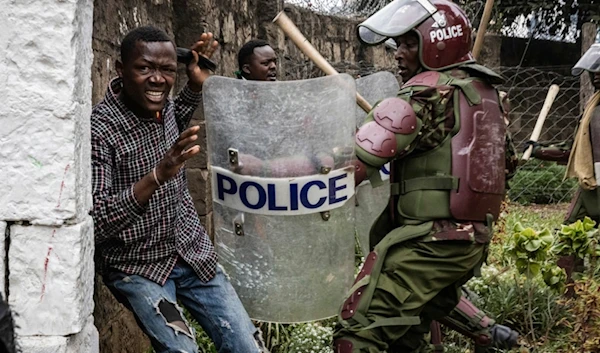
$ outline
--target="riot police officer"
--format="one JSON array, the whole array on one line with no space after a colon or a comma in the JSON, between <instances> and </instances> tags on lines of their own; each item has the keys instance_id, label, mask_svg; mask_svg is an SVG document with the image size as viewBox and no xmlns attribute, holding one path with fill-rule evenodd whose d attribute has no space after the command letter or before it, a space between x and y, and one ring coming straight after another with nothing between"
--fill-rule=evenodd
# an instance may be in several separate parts
<instances>
[{"instance_id":1,"label":"riot police officer","mask_svg":"<svg viewBox=\"0 0 600 353\"><path fill-rule=\"evenodd\" d=\"M370 237L373 249L343 303L339 315L339 324L334 336L336 352L411 352L431 350L422 337L429 331L430 322L448 315L461 299L461 286L478 271L485 258L492 233L492 223L497 219L501 203L505 196L506 155L506 128L503 118L504 114L498 93L492 85L502 82L502 77L485 67L476 64L471 52L471 26L464 12L454 3L444 0L395 0L358 26L358 38L367 45L386 43L395 47L399 73L405 81L397 97L385 99L375 106L356 135L357 178L368 178L376 185L380 167L391 160L391 195L389 205L372 227ZM463 311L482 335L491 338L489 318L461 300ZM508 330L508 339L514 339L514 334Z\"/></svg>"}]
</instances>

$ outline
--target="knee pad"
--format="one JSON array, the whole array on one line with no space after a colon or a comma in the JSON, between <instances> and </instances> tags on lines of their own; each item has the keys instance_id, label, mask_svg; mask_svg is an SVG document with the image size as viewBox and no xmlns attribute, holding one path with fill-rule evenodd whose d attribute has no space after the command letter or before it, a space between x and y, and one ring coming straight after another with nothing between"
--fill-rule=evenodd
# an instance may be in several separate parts
<instances>
[{"instance_id":1,"label":"knee pad","mask_svg":"<svg viewBox=\"0 0 600 353\"><path fill-rule=\"evenodd\" d=\"M338 339L334 341L334 352L337 353L352 353L353 345L351 341L343 339Z\"/></svg>"},{"instance_id":2,"label":"knee pad","mask_svg":"<svg viewBox=\"0 0 600 353\"><path fill-rule=\"evenodd\" d=\"M361 286L350 294L350 295L343 303L340 315L343 320L347 320L353 317L359 304L364 289L368 283L364 284L366 285ZM377 253L373 251L368 254L364 264L356 279L354 283L355 284L359 282L368 275L370 275L376 262L377 258Z\"/></svg>"}]
</instances>

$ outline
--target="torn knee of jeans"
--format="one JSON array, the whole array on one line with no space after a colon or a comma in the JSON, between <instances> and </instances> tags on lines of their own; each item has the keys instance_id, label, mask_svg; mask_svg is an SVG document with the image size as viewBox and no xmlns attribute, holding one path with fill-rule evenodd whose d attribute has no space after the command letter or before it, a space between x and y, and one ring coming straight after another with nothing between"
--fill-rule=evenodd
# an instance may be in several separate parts
<instances>
[{"instance_id":1,"label":"torn knee of jeans","mask_svg":"<svg viewBox=\"0 0 600 353\"><path fill-rule=\"evenodd\" d=\"M160 299L156 305L156 309L159 314L165 319L167 326L171 327L175 332L177 334L182 333L194 339L193 330L189 325L183 314L182 309L176 304L169 301L165 299Z\"/></svg>"}]
</instances>

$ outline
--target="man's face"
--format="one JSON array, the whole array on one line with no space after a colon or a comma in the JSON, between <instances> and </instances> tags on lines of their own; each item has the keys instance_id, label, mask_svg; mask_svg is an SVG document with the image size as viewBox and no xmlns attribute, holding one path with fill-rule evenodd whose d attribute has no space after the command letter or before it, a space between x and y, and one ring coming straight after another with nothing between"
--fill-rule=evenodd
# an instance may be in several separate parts
<instances>
[{"instance_id":1,"label":"man's face","mask_svg":"<svg viewBox=\"0 0 600 353\"><path fill-rule=\"evenodd\" d=\"M417 74L421 68L421 65L419 59L419 40L416 33L411 31L395 38L394 37L397 47L395 55L398 65L398 73L402 78L404 83Z\"/></svg>"},{"instance_id":2,"label":"man's face","mask_svg":"<svg viewBox=\"0 0 600 353\"><path fill-rule=\"evenodd\" d=\"M277 81L277 57L272 47L268 46L254 47L253 53L250 57L249 63L243 65L243 69L246 79L250 80L267 81Z\"/></svg>"},{"instance_id":3,"label":"man's face","mask_svg":"<svg viewBox=\"0 0 600 353\"><path fill-rule=\"evenodd\" d=\"M137 115L148 116L153 116L164 108L167 98L176 78L177 64L176 52L173 44L167 41L163 42L148 42L138 41L135 48L126 62L123 63L117 62L117 70L118 74L123 80L123 92L126 102Z\"/></svg>"},{"instance_id":4,"label":"man's face","mask_svg":"<svg viewBox=\"0 0 600 353\"><path fill-rule=\"evenodd\" d=\"M591 71L590 74L591 81L595 89L596 90L600 90L600 72L592 73Z\"/></svg>"}]
</instances>

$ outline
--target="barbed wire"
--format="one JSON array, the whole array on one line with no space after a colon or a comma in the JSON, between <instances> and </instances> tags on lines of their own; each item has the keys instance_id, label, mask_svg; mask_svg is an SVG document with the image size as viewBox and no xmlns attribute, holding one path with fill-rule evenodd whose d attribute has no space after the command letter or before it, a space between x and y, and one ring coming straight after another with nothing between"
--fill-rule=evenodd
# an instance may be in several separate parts
<instances>
[{"instance_id":1,"label":"barbed wire","mask_svg":"<svg viewBox=\"0 0 600 353\"><path fill-rule=\"evenodd\" d=\"M382 8L392 0L285 0L285 3L303 8L309 9L320 14L344 17L362 17L371 15ZM463 9L471 20L478 23L472 23L477 26L486 2L482 0L468 1L456 1Z\"/></svg>"},{"instance_id":2,"label":"barbed wire","mask_svg":"<svg viewBox=\"0 0 600 353\"><path fill-rule=\"evenodd\" d=\"M536 17L533 13L524 13L516 18L512 23L503 23L501 14L508 7L500 3L495 5L490 21L487 28L487 33L495 33L510 37L526 38L532 36L539 39L560 40L574 42L577 40L578 34L575 26L571 26L560 36L552 35L543 31L539 30L533 35L534 29L539 23L540 19ZM292 5L307 9L325 15L349 18L362 18L367 17L387 5L392 0L283 0L287 4ZM473 28L478 29L485 5L485 0L454 0L465 12L470 20Z\"/></svg>"},{"instance_id":3,"label":"barbed wire","mask_svg":"<svg viewBox=\"0 0 600 353\"><path fill-rule=\"evenodd\" d=\"M388 0L285 0L285 3L308 9L318 13L343 17L358 17L367 16L375 12L383 7L391 1Z\"/></svg>"}]
</instances>

